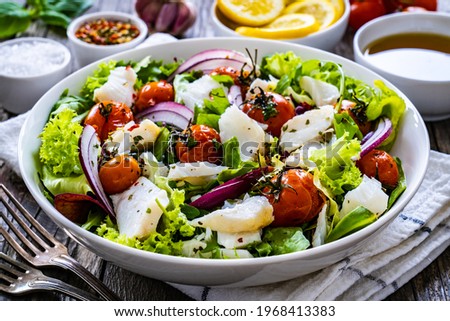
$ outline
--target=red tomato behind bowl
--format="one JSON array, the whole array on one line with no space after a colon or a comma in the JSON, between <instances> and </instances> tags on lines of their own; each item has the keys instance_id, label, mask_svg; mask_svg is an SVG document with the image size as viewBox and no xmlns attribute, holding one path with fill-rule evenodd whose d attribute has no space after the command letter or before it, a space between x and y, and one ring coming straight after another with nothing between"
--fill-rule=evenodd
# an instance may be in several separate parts
<instances>
[{"instance_id":1,"label":"red tomato behind bowl","mask_svg":"<svg viewBox=\"0 0 450 321\"><path fill-rule=\"evenodd\" d=\"M349 25L355 30L359 29L361 26L371 20L383 15L387 13L383 0L352 0L350 10Z\"/></svg>"}]
</instances>

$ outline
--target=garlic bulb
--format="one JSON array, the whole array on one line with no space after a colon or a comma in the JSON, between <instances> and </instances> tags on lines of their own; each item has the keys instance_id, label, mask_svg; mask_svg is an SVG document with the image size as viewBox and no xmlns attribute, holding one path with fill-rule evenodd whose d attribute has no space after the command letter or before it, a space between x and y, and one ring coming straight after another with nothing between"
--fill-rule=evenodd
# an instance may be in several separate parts
<instances>
[{"instance_id":1,"label":"garlic bulb","mask_svg":"<svg viewBox=\"0 0 450 321\"><path fill-rule=\"evenodd\" d=\"M175 36L181 36L186 30L192 26L195 21L197 14L196 8L190 1L176 0L137 0L135 4L135 10L139 17L147 23L150 31L157 32L164 32L169 33Z\"/></svg>"}]
</instances>

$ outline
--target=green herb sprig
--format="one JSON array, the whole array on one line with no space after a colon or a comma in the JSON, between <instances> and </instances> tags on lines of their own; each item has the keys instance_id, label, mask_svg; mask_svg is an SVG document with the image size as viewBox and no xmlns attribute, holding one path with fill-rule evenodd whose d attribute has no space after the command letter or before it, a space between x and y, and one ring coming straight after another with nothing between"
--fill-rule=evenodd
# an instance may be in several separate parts
<instances>
[{"instance_id":1,"label":"green herb sprig","mask_svg":"<svg viewBox=\"0 0 450 321\"><path fill-rule=\"evenodd\" d=\"M72 18L78 16L92 6L92 0L27 0L25 6L15 2L4 2L0 3L0 39L9 38L26 31L32 22L36 20L42 20L46 25L67 28Z\"/></svg>"}]
</instances>

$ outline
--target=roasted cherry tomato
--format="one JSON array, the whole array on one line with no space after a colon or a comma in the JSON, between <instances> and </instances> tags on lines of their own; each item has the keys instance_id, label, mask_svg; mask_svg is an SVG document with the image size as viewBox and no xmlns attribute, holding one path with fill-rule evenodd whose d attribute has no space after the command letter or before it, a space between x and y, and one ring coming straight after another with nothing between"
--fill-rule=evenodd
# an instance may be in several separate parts
<instances>
[{"instance_id":1,"label":"roasted cherry tomato","mask_svg":"<svg viewBox=\"0 0 450 321\"><path fill-rule=\"evenodd\" d=\"M161 81L150 82L144 85L138 92L134 107L135 108L134 112L139 112L145 109L153 106L158 103L168 101L174 101L174 93L173 86L165 80L159 80Z\"/></svg>"},{"instance_id":2,"label":"roasted cherry tomato","mask_svg":"<svg viewBox=\"0 0 450 321\"><path fill-rule=\"evenodd\" d=\"M361 172L369 177L373 177L380 181L383 185L390 188L394 188L397 184L399 179L399 173L397 165L395 161L391 155L384 151L375 149L371 151L367 154L357 161L357 165Z\"/></svg>"},{"instance_id":3,"label":"roasted cherry tomato","mask_svg":"<svg viewBox=\"0 0 450 321\"><path fill-rule=\"evenodd\" d=\"M296 115L293 104L277 93L265 92L261 91L251 99L245 103L242 110L251 118L261 123L268 125L267 131L274 136L278 137L280 136L282 127L285 123Z\"/></svg>"},{"instance_id":4,"label":"roasted cherry tomato","mask_svg":"<svg viewBox=\"0 0 450 321\"><path fill-rule=\"evenodd\" d=\"M355 122L358 126L361 132L364 136L368 133L369 133L372 128L372 122L368 121L367 122L367 118L364 113L358 112L358 110L354 108L356 107L356 103L348 100L343 100L341 104L341 112L347 112L349 115Z\"/></svg>"},{"instance_id":5,"label":"roasted cherry tomato","mask_svg":"<svg viewBox=\"0 0 450 321\"><path fill-rule=\"evenodd\" d=\"M216 163L220 162L221 156L220 135L215 129L205 125L193 125L186 129L182 134L175 147L177 156L180 162L196 162L207 161L212 163Z\"/></svg>"},{"instance_id":6,"label":"roasted cherry tomato","mask_svg":"<svg viewBox=\"0 0 450 321\"><path fill-rule=\"evenodd\" d=\"M231 67L229 67L221 66L214 69L210 74L211 75L227 75L231 77L236 85L240 85L239 77L241 72Z\"/></svg>"},{"instance_id":7,"label":"roasted cherry tomato","mask_svg":"<svg viewBox=\"0 0 450 321\"><path fill-rule=\"evenodd\" d=\"M107 194L113 194L120 193L124 191L130 187L139 177L141 173L138 161L132 157L127 155L122 154L115 157L110 160L101 166L99 173L100 180L104 189Z\"/></svg>"},{"instance_id":8,"label":"roasted cherry tomato","mask_svg":"<svg viewBox=\"0 0 450 321\"><path fill-rule=\"evenodd\" d=\"M298 169L291 169L272 178L270 186L264 188L263 192L273 207L274 220L272 226L284 227L297 226L310 221L318 215L325 202L325 198L322 192L315 187L313 180L313 176L308 172Z\"/></svg>"},{"instance_id":9,"label":"roasted cherry tomato","mask_svg":"<svg viewBox=\"0 0 450 321\"><path fill-rule=\"evenodd\" d=\"M118 128L122 127L126 124L134 119L133 113L129 107L125 104L112 101L103 101L93 106L84 121L84 125L90 125L94 127L101 140L103 141L107 139L109 134L114 131Z\"/></svg>"},{"instance_id":10,"label":"roasted cherry tomato","mask_svg":"<svg viewBox=\"0 0 450 321\"><path fill-rule=\"evenodd\" d=\"M351 2L349 22L349 25L355 30L359 29L362 25L373 19L383 15L387 13L384 5L383 0L353 0Z\"/></svg>"}]
</instances>

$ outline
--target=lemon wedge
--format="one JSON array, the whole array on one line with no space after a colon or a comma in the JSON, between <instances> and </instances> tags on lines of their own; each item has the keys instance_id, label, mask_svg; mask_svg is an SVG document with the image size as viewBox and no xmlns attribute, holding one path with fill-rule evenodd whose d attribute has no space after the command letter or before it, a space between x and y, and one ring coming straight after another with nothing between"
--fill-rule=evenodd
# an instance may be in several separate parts
<instances>
[{"instance_id":1,"label":"lemon wedge","mask_svg":"<svg viewBox=\"0 0 450 321\"><path fill-rule=\"evenodd\" d=\"M227 18L236 23L242 25L255 27L264 25L274 20L278 16L279 16L285 7L284 0L249 0L245 1L237 0L218 0L217 5L219 9Z\"/></svg>"},{"instance_id":2,"label":"lemon wedge","mask_svg":"<svg viewBox=\"0 0 450 321\"><path fill-rule=\"evenodd\" d=\"M334 23L337 19L337 11L334 5L328 0L304 0L300 1L294 2L287 6L283 12L285 14L301 13L302 14L309 14L314 16L320 25L320 29L324 29ZM343 0L336 0L341 1Z\"/></svg>"},{"instance_id":3,"label":"lemon wedge","mask_svg":"<svg viewBox=\"0 0 450 321\"><path fill-rule=\"evenodd\" d=\"M236 32L244 36L272 39L288 39L302 37L318 30L320 26L315 17L309 14L286 14L277 18L269 24L259 28L242 26L235 29Z\"/></svg>"}]
</instances>

